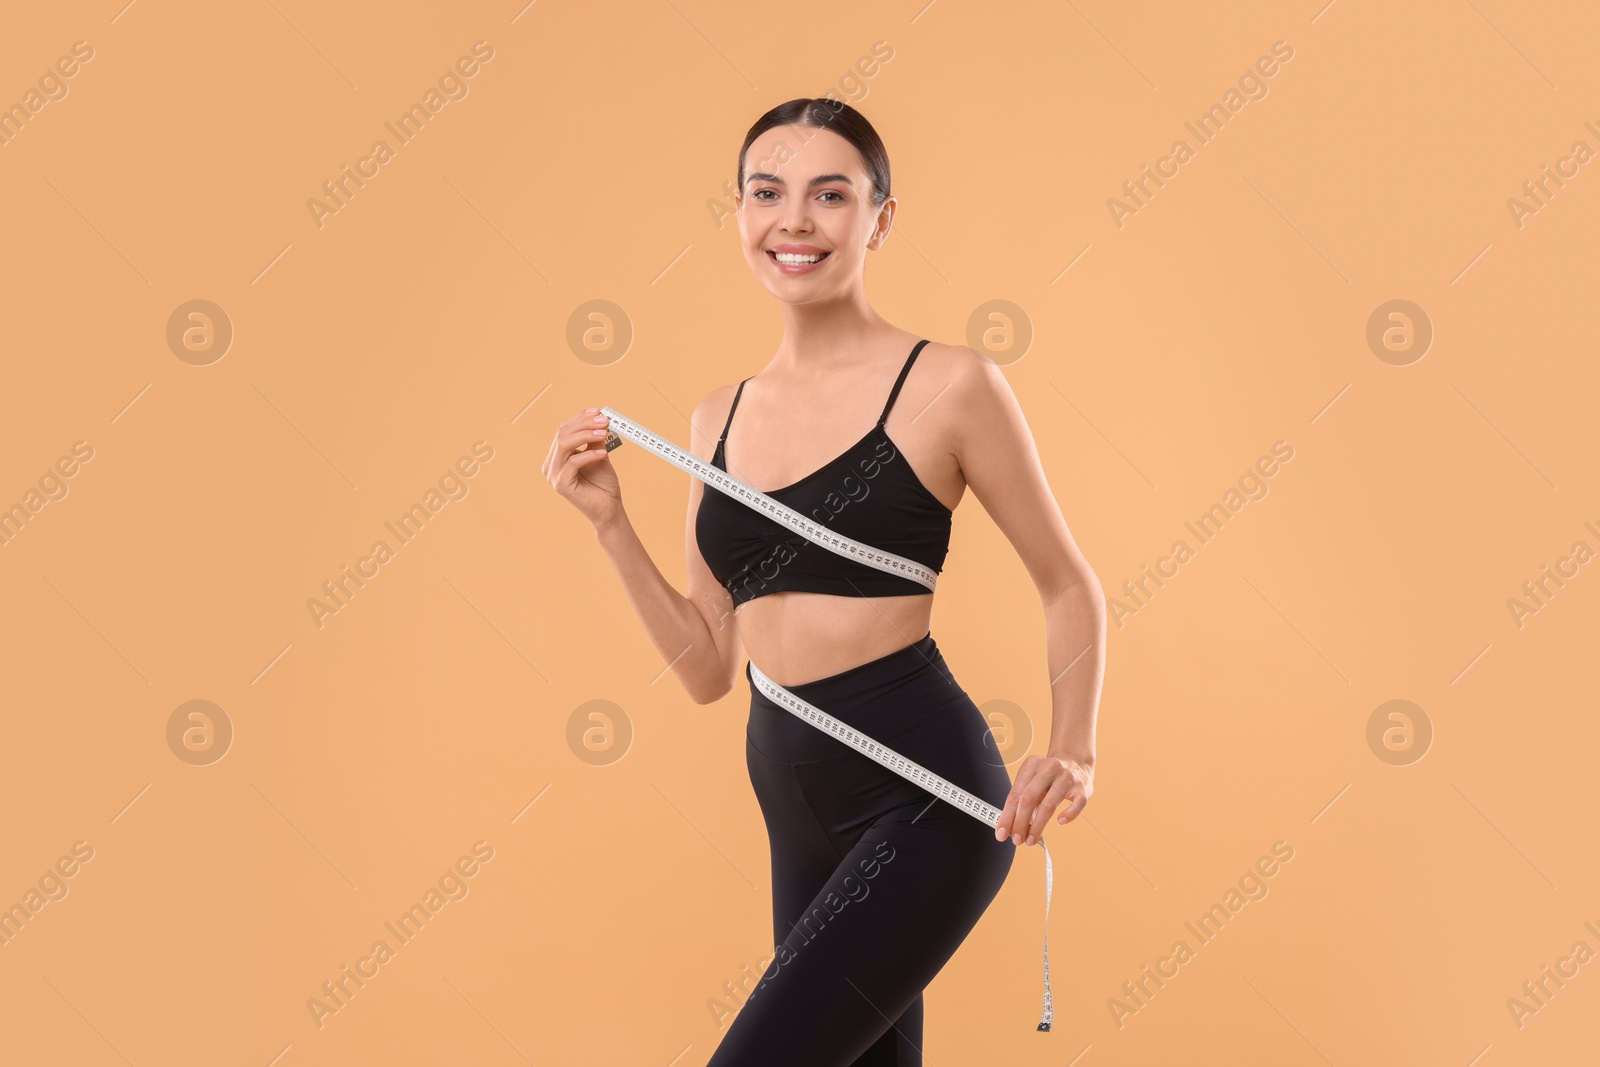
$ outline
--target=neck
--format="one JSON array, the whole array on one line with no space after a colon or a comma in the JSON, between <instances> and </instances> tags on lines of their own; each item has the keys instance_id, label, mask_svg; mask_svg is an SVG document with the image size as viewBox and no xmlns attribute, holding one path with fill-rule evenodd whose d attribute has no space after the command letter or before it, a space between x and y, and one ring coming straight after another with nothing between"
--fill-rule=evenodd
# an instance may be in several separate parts
<instances>
[{"instance_id":1,"label":"neck","mask_svg":"<svg viewBox=\"0 0 1600 1067\"><path fill-rule=\"evenodd\" d=\"M892 332L892 327L869 304L863 292L858 289L837 300L782 305L784 335L770 365L773 372L802 378L829 373L841 367L861 365L874 333Z\"/></svg>"}]
</instances>

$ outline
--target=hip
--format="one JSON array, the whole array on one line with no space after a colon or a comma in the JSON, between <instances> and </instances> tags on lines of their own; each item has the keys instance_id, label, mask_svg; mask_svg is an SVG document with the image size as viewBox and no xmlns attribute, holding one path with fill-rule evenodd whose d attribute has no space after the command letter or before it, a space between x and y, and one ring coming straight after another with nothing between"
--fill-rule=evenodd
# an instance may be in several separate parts
<instances>
[{"instance_id":1,"label":"hip","mask_svg":"<svg viewBox=\"0 0 1600 1067\"><path fill-rule=\"evenodd\" d=\"M888 747L1000 808L1012 784L987 720L951 672L930 632L917 642L847 670L785 689ZM903 804L929 798L928 792L770 700L752 684L747 739L755 757L765 763L791 767L834 797L873 795L877 804L896 798ZM951 810L951 814L970 821L970 816Z\"/></svg>"}]
</instances>

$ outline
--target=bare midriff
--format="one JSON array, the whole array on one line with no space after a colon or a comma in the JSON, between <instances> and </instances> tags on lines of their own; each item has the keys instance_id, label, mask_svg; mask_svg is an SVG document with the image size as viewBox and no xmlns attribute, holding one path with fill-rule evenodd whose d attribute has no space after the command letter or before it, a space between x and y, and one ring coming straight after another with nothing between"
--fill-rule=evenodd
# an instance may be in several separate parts
<instances>
[{"instance_id":1,"label":"bare midriff","mask_svg":"<svg viewBox=\"0 0 1600 1067\"><path fill-rule=\"evenodd\" d=\"M751 661L777 684L789 686L825 678L913 645L929 632L934 593L883 597L852 597L800 591L780 591L741 604L734 612L742 644Z\"/></svg>"}]
</instances>

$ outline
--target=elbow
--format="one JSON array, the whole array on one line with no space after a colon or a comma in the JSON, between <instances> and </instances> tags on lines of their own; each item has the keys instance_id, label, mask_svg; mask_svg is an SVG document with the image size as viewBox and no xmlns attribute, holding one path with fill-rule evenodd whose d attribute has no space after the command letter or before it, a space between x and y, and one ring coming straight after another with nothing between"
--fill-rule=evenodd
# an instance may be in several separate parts
<instances>
[{"instance_id":1,"label":"elbow","mask_svg":"<svg viewBox=\"0 0 1600 1067\"><path fill-rule=\"evenodd\" d=\"M673 667L682 688L695 705L704 706L719 702L732 691L742 673L738 657L739 647L736 642L730 646L723 642L718 642L707 623L708 639L697 643L694 653L679 656Z\"/></svg>"},{"instance_id":2,"label":"elbow","mask_svg":"<svg viewBox=\"0 0 1600 1067\"><path fill-rule=\"evenodd\" d=\"M720 677L715 679L707 678L696 679L691 682L685 681L683 686L692 703L699 706L704 706L716 703L726 697L733 687L732 683L727 677Z\"/></svg>"},{"instance_id":3,"label":"elbow","mask_svg":"<svg viewBox=\"0 0 1600 1067\"><path fill-rule=\"evenodd\" d=\"M677 678L681 687L692 703L698 706L702 706L713 702L715 698L707 679L703 677L685 677L681 675Z\"/></svg>"},{"instance_id":4,"label":"elbow","mask_svg":"<svg viewBox=\"0 0 1600 1067\"><path fill-rule=\"evenodd\" d=\"M1064 575L1060 581L1040 586L1041 599L1047 607L1068 598L1076 599L1086 606L1093 614L1103 616L1107 609L1107 601L1102 587L1096 575L1092 571L1084 569Z\"/></svg>"}]
</instances>

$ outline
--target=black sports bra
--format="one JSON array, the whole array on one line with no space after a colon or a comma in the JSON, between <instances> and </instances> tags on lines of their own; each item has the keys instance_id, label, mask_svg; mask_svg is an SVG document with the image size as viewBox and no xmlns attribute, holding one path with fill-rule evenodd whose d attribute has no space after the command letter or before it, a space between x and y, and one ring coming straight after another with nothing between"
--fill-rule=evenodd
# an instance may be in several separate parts
<instances>
[{"instance_id":1,"label":"black sports bra","mask_svg":"<svg viewBox=\"0 0 1600 1067\"><path fill-rule=\"evenodd\" d=\"M916 357L929 340L923 339L914 347L902 369L876 425L846 451L803 478L766 494L841 535L921 563L938 573L948 552L952 512L923 484L885 430L884 424ZM710 570L738 604L778 591L797 590L848 596L890 596L928 594L929 588L910 578L885 572L828 550L718 490L707 487L696 515L696 542ZM725 472L725 440L746 379L740 383L711 463Z\"/></svg>"}]
</instances>

